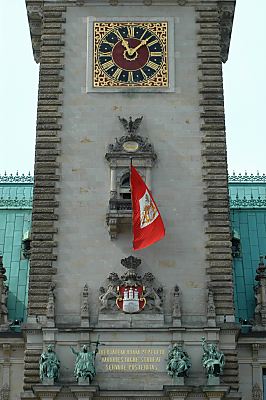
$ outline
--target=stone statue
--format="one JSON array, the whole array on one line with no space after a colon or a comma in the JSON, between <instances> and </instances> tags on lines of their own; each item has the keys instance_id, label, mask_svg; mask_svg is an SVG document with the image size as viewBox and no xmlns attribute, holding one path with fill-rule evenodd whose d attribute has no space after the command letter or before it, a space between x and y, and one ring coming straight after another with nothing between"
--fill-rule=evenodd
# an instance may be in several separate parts
<instances>
[{"instance_id":1,"label":"stone statue","mask_svg":"<svg viewBox=\"0 0 266 400\"><path fill-rule=\"evenodd\" d=\"M109 283L107 289L103 287L100 288L100 293L99 300L101 305L100 308L101 311L115 308L115 301L118 296L117 289L120 283L120 279L117 273L111 272L109 275L108 279Z\"/></svg>"},{"instance_id":2,"label":"stone statue","mask_svg":"<svg viewBox=\"0 0 266 400\"><path fill-rule=\"evenodd\" d=\"M217 377L221 375L223 371L223 369L225 362L224 353L221 352L217 350L217 347L213 344L207 344L206 340L203 336L202 339L202 345L204 353L202 357L202 364L204 368L206 368L207 373L208 377Z\"/></svg>"},{"instance_id":3,"label":"stone statue","mask_svg":"<svg viewBox=\"0 0 266 400\"><path fill-rule=\"evenodd\" d=\"M162 311L162 288L160 287L156 290L153 286L154 277L152 273L148 272L144 274L143 279L143 283L145 287L145 291L144 296L147 300L148 309L154 309L160 312Z\"/></svg>"},{"instance_id":4,"label":"stone statue","mask_svg":"<svg viewBox=\"0 0 266 400\"><path fill-rule=\"evenodd\" d=\"M177 344L175 344L168 354L167 369L168 374L172 377L174 378L187 376L188 371L191 367L191 361L189 356L187 352L183 351L182 346Z\"/></svg>"},{"instance_id":5,"label":"stone statue","mask_svg":"<svg viewBox=\"0 0 266 400\"><path fill-rule=\"evenodd\" d=\"M48 345L47 350L42 353L40 357L39 364L39 368L40 378L42 382L46 379L53 379L56 381L58 380L59 376L60 362L57 357L52 345Z\"/></svg>"},{"instance_id":6,"label":"stone statue","mask_svg":"<svg viewBox=\"0 0 266 400\"><path fill-rule=\"evenodd\" d=\"M172 293L172 314L173 318L181 318L181 313L180 290L178 286L179 285L176 285L173 290Z\"/></svg>"},{"instance_id":7,"label":"stone statue","mask_svg":"<svg viewBox=\"0 0 266 400\"><path fill-rule=\"evenodd\" d=\"M99 341L97 341L95 351L89 351L87 345L83 346L81 351L76 351L72 346L71 349L72 351L76 356L75 366L74 371L74 375L77 381L80 382L86 381L87 379L89 380L89 384L91 383L93 378L96 374L95 365L96 353L97 355L98 349Z\"/></svg>"},{"instance_id":8,"label":"stone statue","mask_svg":"<svg viewBox=\"0 0 266 400\"><path fill-rule=\"evenodd\" d=\"M48 297L47 307L46 309L47 325L53 327L55 326L55 292L54 294L55 286L56 286L54 282L52 282L49 288Z\"/></svg>"}]
</instances>

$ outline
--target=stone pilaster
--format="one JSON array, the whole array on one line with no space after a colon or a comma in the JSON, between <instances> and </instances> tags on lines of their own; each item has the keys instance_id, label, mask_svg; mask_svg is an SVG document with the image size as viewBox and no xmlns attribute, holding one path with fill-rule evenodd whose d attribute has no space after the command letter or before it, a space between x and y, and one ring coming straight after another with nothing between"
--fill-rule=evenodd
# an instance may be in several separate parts
<instances>
[{"instance_id":1,"label":"stone pilaster","mask_svg":"<svg viewBox=\"0 0 266 400\"><path fill-rule=\"evenodd\" d=\"M227 163L225 129L223 89L221 49L220 40L220 19L218 6L196 6L198 30L199 89L202 147L203 175L206 213L205 215L207 240L206 245L206 255L207 269L214 295L216 314L222 318L226 316L227 321L234 321L234 316L231 249L229 211L229 204L227 183Z\"/></svg>"}]
</instances>

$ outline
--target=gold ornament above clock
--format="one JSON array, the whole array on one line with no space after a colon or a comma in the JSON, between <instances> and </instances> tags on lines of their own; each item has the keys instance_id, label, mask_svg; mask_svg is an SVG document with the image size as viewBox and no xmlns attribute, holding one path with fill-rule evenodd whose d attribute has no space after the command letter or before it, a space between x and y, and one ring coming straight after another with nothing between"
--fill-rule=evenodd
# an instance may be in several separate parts
<instances>
[{"instance_id":1,"label":"gold ornament above clock","mask_svg":"<svg viewBox=\"0 0 266 400\"><path fill-rule=\"evenodd\" d=\"M168 22L94 22L94 59L93 86L98 88L103 87L159 87L164 88L168 87L168 56L167 52Z\"/></svg>"}]
</instances>

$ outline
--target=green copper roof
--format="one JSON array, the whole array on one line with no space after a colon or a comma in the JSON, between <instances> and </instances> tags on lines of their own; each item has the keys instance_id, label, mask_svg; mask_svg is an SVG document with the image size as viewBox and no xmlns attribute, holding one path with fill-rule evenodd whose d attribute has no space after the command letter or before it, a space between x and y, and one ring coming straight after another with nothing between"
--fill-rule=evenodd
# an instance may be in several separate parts
<instances>
[{"instance_id":1,"label":"green copper roof","mask_svg":"<svg viewBox=\"0 0 266 400\"><path fill-rule=\"evenodd\" d=\"M266 176L258 174L254 175L240 175L233 174L229 179L229 187L231 218L232 232L237 235L240 242L240 249L239 256L233 258L233 267L235 288L234 289L236 313L236 317L249 320L254 317L255 299L253 287L255 283L256 270L258 266L260 255L266 255Z\"/></svg>"},{"instance_id":2,"label":"green copper roof","mask_svg":"<svg viewBox=\"0 0 266 400\"><path fill-rule=\"evenodd\" d=\"M0 253L3 254L3 263L6 269L7 283L9 288L8 301L9 318L11 321L16 319L25 320L26 316L27 293L28 285L29 260L23 254L23 239L30 230L31 222L32 195L33 189L33 177L29 175L6 175L0 176Z\"/></svg>"}]
</instances>

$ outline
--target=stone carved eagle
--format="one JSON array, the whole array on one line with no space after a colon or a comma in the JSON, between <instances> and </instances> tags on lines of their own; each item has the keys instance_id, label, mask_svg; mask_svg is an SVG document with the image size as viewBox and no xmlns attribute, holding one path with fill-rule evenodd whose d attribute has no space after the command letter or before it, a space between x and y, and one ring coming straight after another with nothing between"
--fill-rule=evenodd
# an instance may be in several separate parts
<instances>
[{"instance_id":1,"label":"stone carved eagle","mask_svg":"<svg viewBox=\"0 0 266 400\"><path fill-rule=\"evenodd\" d=\"M125 118L121 118L119 115L118 117L119 121L120 121L124 128L128 133L133 134L136 132L140 125L142 121L143 117L143 116L136 118L133 122L131 115L128 122Z\"/></svg>"}]
</instances>

